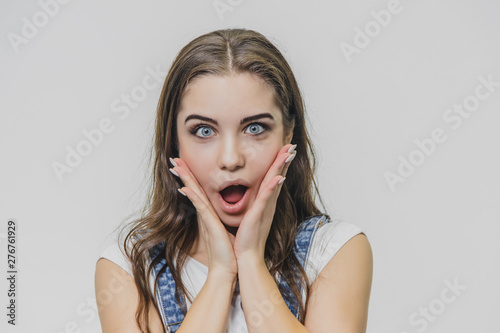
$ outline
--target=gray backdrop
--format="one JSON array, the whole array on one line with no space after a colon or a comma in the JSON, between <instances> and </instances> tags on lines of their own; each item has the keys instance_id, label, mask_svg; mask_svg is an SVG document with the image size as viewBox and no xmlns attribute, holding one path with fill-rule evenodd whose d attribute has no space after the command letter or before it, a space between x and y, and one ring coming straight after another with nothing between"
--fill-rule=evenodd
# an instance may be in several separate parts
<instances>
[{"instance_id":1,"label":"gray backdrop","mask_svg":"<svg viewBox=\"0 0 500 333\"><path fill-rule=\"evenodd\" d=\"M497 1L429 0L337 1L81 1L31 0L21 2L1 1L0 106L0 259L2 270L0 281L0 332L100 332L100 326L95 306L94 275L97 256L114 238L113 230L144 203L147 153L150 145L155 111L163 79L177 51L194 37L218 28L241 27L256 29L277 44L292 66L305 97L310 132L319 156L317 179L330 215L355 224L366 232L374 251L374 275L367 332L401 333L430 332L500 332L499 313L500 248L499 237L500 165L500 64L500 5ZM8 325L7 221L16 222L16 326Z\"/></svg>"}]
</instances>

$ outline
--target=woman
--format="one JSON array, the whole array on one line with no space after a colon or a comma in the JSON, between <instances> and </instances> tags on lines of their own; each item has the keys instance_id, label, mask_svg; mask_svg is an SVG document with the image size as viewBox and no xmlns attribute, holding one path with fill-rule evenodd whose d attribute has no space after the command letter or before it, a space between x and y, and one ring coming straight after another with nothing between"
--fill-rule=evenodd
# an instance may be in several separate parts
<instances>
[{"instance_id":1,"label":"woman","mask_svg":"<svg viewBox=\"0 0 500 333\"><path fill-rule=\"evenodd\" d=\"M353 224L333 221L316 207L312 194L315 166L314 151L306 130L304 108L299 88L288 64L277 48L258 32L244 29L226 29L205 34L193 40L180 51L167 75L157 110L152 187L147 206L141 218L132 222L124 240L119 241L122 251L114 244L102 254L96 268L96 297L103 332L365 332L372 275L372 252L366 236Z\"/></svg>"}]
</instances>

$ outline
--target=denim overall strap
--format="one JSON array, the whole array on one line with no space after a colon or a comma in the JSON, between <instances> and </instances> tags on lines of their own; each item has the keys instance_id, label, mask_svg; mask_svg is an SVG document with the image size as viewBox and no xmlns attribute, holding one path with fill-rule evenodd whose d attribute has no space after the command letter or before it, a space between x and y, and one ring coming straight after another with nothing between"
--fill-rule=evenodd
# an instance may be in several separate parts
<instances>
[{"instance_id":1,"label":"denim overall strap","mask_svg":"<svg viewBox=\"0 0 500 333\"><path fill-rule=\"evenodd\" d=\"M167 266L164 272L160 275L158 283L158 288L156 297L158 302L159 311L162 317L163 324L165 325L165 329L167 333L173 333L177 331L184 319L184 315L181 308L175 298L175 293L176 285L170 270L168 266ZM161 261L156 264L154 268L154 278L158 275L161 269L166 263L166 259L163 257ZM162 243L154 247L150 250L151 258L155 258L162 249L164 244ZM182 296L180 300L183 305L186 305Z\"/></svg>"},{"instance_id":2,"label":"denim overall strap","mask_svg":"<svg viewBox=\"0 0 500 333\"><path fill-rule=\"evenodd\" d=\"M156 296L158 303L160 313L167 333L173 333L177 331L184 319L184 315L180 307L175 298L175 291L176 285L168 265L164 272L160 275L158 283L158 291ZM324 214L313 217L302 222L299 226L297 230L294 249L295 254L304 269L307 262L310 247L315 234L318 228L330 221ZM293 304L286 299L283 299L294 316L298 318L297 302L295 299ZM161 243L150 250L151 258L155 258L162 249L164 244ZM155 265L154 270L154 276L158 275L160 270L166 263L166 259L162 258L160 262ZM278 278L279 284L293 297L291 290L285 281ZM299 291L302 292L302 288L299 284ZM185 304L183 298L181 297L182 304Z\"/></svg>"},{"instance_id":3,"label":"denim overall strap","mask_svg":"<svg viewBox=\"0 0 500 333\"><path fill-rule=\"evenodd\" d=\"M305 271L308 257L312 242L317 230L323 225L332 221L323 214L321 215L317 215L302 222L299 226L297 230L295 242L294 252L301 265ZM281 275L278 280L281 287L285 289L288 294L293 298L293 304L284 297L284 300L290 310L295 317L298 318L298 302L293 296L293 294L286 281L282 280ZM302 294L302 287L299 283L299 289Z\"/></svg>"}]
</instances>

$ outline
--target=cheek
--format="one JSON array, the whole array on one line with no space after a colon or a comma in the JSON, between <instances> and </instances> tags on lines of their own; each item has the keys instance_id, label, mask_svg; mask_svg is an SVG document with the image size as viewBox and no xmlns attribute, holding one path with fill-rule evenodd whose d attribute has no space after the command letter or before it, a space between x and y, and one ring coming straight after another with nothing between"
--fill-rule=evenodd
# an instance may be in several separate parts
<instances>
[{"instance_id":1,"label":"cheek","mask_svg":"<svg viewBox=\"0 0 500 333\"><path fill-rule=\"evenodd\" d=\"M204 146L192 141L193 139L188 136L191 134L181 133L179 136L179 158L183 160L188 165L189 169L194 176L199 185L200 185L208 196L211 190L212 191L217 188L219 184L222 180L217 180L217 173L213 170L216 170L216 162L213 157L215 154Z\"/></svg>"},{"instance_id":2,"label":"cheek","mask_svg":"<svg viewBox=\"0 0 500 333\"><path fill-rule=\"evenodd\" d=\"M202 166L208 164L207 158L204 152L200 147L200 145L196 145L189 141L189 138L185 137L180 137L179 154L179 158L183 160L188 166L193 175L199 180L198 177L203 176L202 170Z\"/></svg>"},{"instance_id":3,"label":"cheek","mask_svg":"<svg viewBox=\"0 0 500 333\"><path fill-rule=\"evenodd\" d=\"M179 157L188 165L189 169L193 175L200 186L202 187L206 194L209 194L209 191L213 191L213 189L218 187L218 183L216 177L216 173L214 173L214 161L209 158L209 156L204 155L203 151L197 151L195 149L191 150L183 150L183 152L189 152L184 154L181 153Z\"/></svg>"},{"instance_id":4,"label":"cheek","mask_svg":"<svg viewBox=\"0 0 500 333\"><path fill-rule=\"evenodd\" d=\"M261 156L252 160L250 167L251 170L255 170L256 176L260 181L264 178L274 162L275 162L279 148L273 147L262 152Z\"/></svg>"}]
</instances>

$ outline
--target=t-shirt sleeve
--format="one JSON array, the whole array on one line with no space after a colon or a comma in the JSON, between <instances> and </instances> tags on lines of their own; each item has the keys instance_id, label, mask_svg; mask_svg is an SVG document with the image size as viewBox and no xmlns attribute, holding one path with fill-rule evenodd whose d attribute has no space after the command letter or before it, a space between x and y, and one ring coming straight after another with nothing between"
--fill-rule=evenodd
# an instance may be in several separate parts
<instances>
[{"instance_id":1,"label":"t-shirt sleeve","mask_svg":"<svg viewBox=\"0 0 500 333\"><path fill-rule=\"evenodd\" d=\"M113 262L122 268L126 271L133 277L132 271L132 267L131 263L126 255L122 251L122 250L117 242L110 245L101 253L100 258L105 258Z\"/></svg>"},{"instance_id":2,"label":"t-shirt sleeve","mask_svg":"<svg viewBox=\"0 0 500 333\"><path fill-rule=\"evenodd\" d=\"M351 238L360 233L364 233L361 229L352 223L341 221L332 221L322 226L317 230L311 246L307 261L307 272L311 285L321 271L328 263L343 245L348 242Z\"/></svg>"},{"instance_id":3,"label":"t-shirt sleeve","mask_svg":"<svg viewBox=\"0 0 500 333\"><path fill-rule=\"evenodd\" d=\"M133 277L132 263L123 251L122 245L116 241L104 249L101 253L99 258L105 258L113 262L122 268L127 272ZM152 273L149 280L151 292L154 296L155 292L154 286L155 282L155 277L153 273ZM131 249L130 243L128 243L128 248ZM148 260L147 264L151 263ZM156 302L158 300L155 298Z\"/></svg>"}]
</instances>

